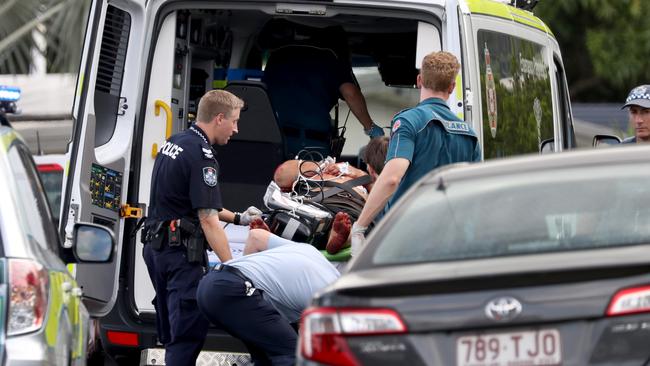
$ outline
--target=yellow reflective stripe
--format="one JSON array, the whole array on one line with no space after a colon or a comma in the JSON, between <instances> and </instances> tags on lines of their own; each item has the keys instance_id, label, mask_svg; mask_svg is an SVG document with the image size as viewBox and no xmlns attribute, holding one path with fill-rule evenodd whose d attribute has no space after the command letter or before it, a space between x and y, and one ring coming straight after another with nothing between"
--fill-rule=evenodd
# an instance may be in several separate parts
<instances>
[{"instance_id":1,"label":"yellow reflective stripe","mask_svg":"<svg viewBox=\"0 0 650 366\"><path fill-rule=\"evenodd\" d=\"M83 328L83 323L80 317L81 316L79 306L80 302L80 298L76 296L71 296L69 300L68 307L70 315L71 326L73 330L77 328L77 339L73 351L72 358L78 358L85 355L82 354L83 350L83 346L85 330ZM74 281L72 281L74 289L79 285Z\"/></svg>"},{"instance_id":2,"label":"yellow reflective stripe","mask_svg":"<svg viewBox=\"0 0 650 366\"><path fill-rule=\"evenodd\" d=\"M84 73L81 73L79 76L77 90L77 96L79 96L82 94L83 90Z\"/></svg>"},{"instance_id":3,"label":"yellow reflective stripe","mask_svg":"<svg viewBox=\"0 0 650 366\"><path fill-rule=\"evenodd\" d=\"M79 298L68 294L64 294L62 284L68 280L71 282L72 288L77 287L77 283L72 280L67 273L51 271L49 277L50 285L50 289L48 309L48 315L46 319L45 330L45 336L47 345L54 348L58 342L63 342L68 341L63 339L57 339L62 314L67 304L67 311L72 331L77 337L74 343L72 358L77 358L82 356L84 335L83 323L80 317L81 315L79 310L80 302Z\"/></svg>"},{"instance_id":4,"label":"yellow reflective stripe","mask_svg":"<svg viewBox=\"0 0 650 366\"><path fill-rule=\"evenodd\" d=\"M552 33L542 20L533 15L531 12L526 11L501 3L489 0L466 0L471 13L483 14L507 19L530 26L545 32L554 37Z\"/></svg>"},{"instance_id":5,"label":"yellow reflective stripe","mask_svg":"<svg viewBox=\"0 0 650 366\"><path fill-rule=\"evenodd\" d=\"M68 271L74 279L75 277L76 279L76 264L74 263L70 263L66 266Z\"/></svg>"},{"instance_id":6,"label":"yellow reflective stripe","mask_svg":"<svg viewBox=\"0 0 650 366\"><path fill-rule=\"evenodd\" d=\"M77 339L76 344L71 357L76 358L83 356L84 333L86 334L83 328L84 324L81 320L81 313L79 310L79 298L75 296L71 296L68 303L68 312L70 316L70 321L72 324L72 329L77 329ZM77 265L74 263L68 263L66 267L72 278L77 278ZM72 288L78 287L77 281L72 280Z\"/></svg>"},{"instance_id":7,"label":"yellow reflective stripe","mask_svg":"<svg viewBox=\"0 0 650 366\"><path fill-rule=\"evenodd\" d=\"M57 342L57 336L64 299L63 298L62 283L64 282L64 278L62 274L57 272L50 272L49 280L50 282L50 289L47 322L45 325L45 330L46 342L48 346L54 347Z\"/></svg>"},{"instance_id":8,"label":"yellow reflective stripe","mask_svg":"<svg viewBox=\"0 0 650 366\"><path fill-rule=\"evenodd\" d=\"M0 139L0 143L2 148L3 153L4 152L8 151L9 148L13 142L13 141L17 139L18 137L14 130L7 130L7 132L6 133L2 133L2 135Z\"/></svg>"}]
</instances>

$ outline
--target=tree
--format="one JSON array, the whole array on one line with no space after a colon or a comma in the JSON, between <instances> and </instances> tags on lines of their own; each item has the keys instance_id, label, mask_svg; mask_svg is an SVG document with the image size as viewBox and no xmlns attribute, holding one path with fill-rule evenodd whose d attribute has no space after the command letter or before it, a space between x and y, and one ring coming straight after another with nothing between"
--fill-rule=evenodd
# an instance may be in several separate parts
<instances>
[{"instance_id":1,"label":"tree","mask_svg":"<svg viewBox=\"0 0 650 366\"><path fill-rule=\"evenodd\" d=\"M0 74L18 74L29 73L33 66L33 53L38 52L47 58L47 72L77 72L79 65L84 35L90 4L90 0L6 0L0 7L0 70ZM44 41L38 44L35 40L40 35Z\"/></svg>"},{"instance_id":2,"label":"tree","mask_svg":"<svg viewBox=\"0 0 650 366\"><path fill-rule=\"evenodd\" d=\"M613 101L620 102L635 85L650 83L650 28L647 24L647 14L650 14L650 1L644 0L546 0L541 2L534 10L535 14L545 21L553 31L562 50L572 99L582 101Z\"/></svg>"}]
</instances>

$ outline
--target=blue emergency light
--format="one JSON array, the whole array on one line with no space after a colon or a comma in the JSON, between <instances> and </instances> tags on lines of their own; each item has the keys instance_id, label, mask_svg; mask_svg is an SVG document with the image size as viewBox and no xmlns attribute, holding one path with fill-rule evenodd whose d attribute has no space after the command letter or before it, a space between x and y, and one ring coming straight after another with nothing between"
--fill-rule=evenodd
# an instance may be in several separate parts
<instances>
[{"instance_id":1,"label":"blue emergency light","mask_svg":"<svg viewBox=\"0 0 650 366\"><path fill-rule=\"evenodd\" d=\"M6 86L0 85L0 102L15 102L19 100L21 95L21 89L17 87Z\"/></svg>"}]
</instances>

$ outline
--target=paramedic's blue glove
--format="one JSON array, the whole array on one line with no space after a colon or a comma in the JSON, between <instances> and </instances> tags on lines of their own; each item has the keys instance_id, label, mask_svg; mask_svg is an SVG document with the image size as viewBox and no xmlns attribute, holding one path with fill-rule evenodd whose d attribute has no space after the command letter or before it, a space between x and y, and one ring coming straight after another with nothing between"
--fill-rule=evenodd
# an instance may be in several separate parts
<instances>
[{"instance_id":1,"label":"paramedic's blue glove","mask_svg":"<svg viewBox=\"0 0 650 366\"><path fill-rule=\"evenodd\" d=\"M375 138L380 137L385 135L384 130L379 126L373 122L372 127L371 125L370 129L366 129L365 128L364 133L371 138Z\"/></svg>"},{"instance_id":2,"label":"paramedic's blue glove","mask_svg":"<svg viewBox=\"0 0 650 366\"><path fill-rule=\"evenodd\" d=\"M261 217L262 211L257 208L251 205L247 210L241 213L235 213L235 224L240 225L248 226L255 218ZM236 218L239 217L239 219Z\"/></svg>"},{"instance_id":3,"label":"paramedic's blue glove","mask_svg":"<svg viewBox=\"0 0 650 366\"><path fill-rule=\"evenodd\" d=\"M351 256L356 256L359 252L365 243L365 234L368 228L358 225L356 221L352 227L350 234L351 238Z\"/></svg>"}]
</instances>

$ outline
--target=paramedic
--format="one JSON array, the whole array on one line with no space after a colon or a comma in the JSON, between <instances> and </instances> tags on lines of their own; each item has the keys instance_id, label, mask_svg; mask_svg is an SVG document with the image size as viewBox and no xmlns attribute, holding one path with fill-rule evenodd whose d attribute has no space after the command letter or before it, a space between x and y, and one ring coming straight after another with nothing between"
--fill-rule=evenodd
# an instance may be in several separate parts
<instances>
[{"instance_id":1,"label":"paramedic","mask_svg":"<svg viewBox=\"0 0 650 366\"><path fill-rule=\"evenodd\" d=\"M635 135L622 141L623 144L634 143L650 143L650 85L641 85L631 90L626 100L626 102L623 108L628 108L628 113L630 122L635 129Z\"/></svg>"},{"instance_id":2,"label":"paramedic","mask_svg":"<svg viewBox=\"0 0 650 366\"><path fill-rule=\"evenodd\" d=\"M211 144L225 145L238 129L237 125L243 101L227 91L214 90L206 93L199 102L197 117L197 122L188 129L174 135L167 140L156 156L152 176L149 216L145 225L146 236L143 254L156 294L154 301L159 341L166 347L165 361L167 365L194 365L207 335L208 323L199 310L196 303L196 288L204 273L205 257L205 241L224 263L232 258L226 235L220 223L219 212L223 209L218 182L219 165L215 158Z\"/></svg>"},{"instance_id":3,"label":"paramedic","mask_svg":"<svg viewBox=\"0 0 650 366\"><path fill-rule=\"evenodd\" d=\"M245 344L255 365L295 365L297 334L292 325L297 323L303 310L308 306L314 293L335 281L340 275L337 269L312 245L296 243L271 234L260 229L250 231L258 231L268 234L267 246L249 254L218 265L200 281L197 291L198 306L206 317L214 324L226 330ZM351 223L347 218L347 231L339 234L348 238ZM249 243L244 252L250 253Z\"/></svg>"},{"instance_id":4,"label":"paramedic","mask_svg":"<svg viewBox=\"0 0 650 366\"><path fill-rule=\"evenodd\" d=\"M293 157L304 149L315 148L324 155L336 155L331 149L330 140L332 136L332 121L330 112L340 98L344 99L352 112L363 126L365 134L372 138L384 135L384 131L372 121L367 108L366 101L356 82L347 53L347 43L344 30L340 27L329 27L323 30L301 26L284 20L275 20L267 24L269 31L274 33L299 32L315 34L310 41L300 43L289 40L271 50L265 70L263 80L269 88L269 94L272 104L284 133L287 145L287 156Z\"/></svg>"},{"instance_id":5,"label":"paramedic","mask_svg":"<svg viewBox=\"0 0 650 366\"><path fill-rule=\"evenodd\" d=\"M352 250L353 256L360 248L367 228L382 210L388 210L405 192L410 186L427 173L443 165L465 161L480 161L481 155L478 138L470 125L457 118L451 111L446 102L456 86L455 79L461 66L455 56L447 52L432 52L424 57L421 70L417 77L417 84L420 89L420 102L416 107L402 111L395 115L391 124L391 136L384 169L379 176L358 219L354 224L352 230Z\"/></svg>"}]
</instances>

